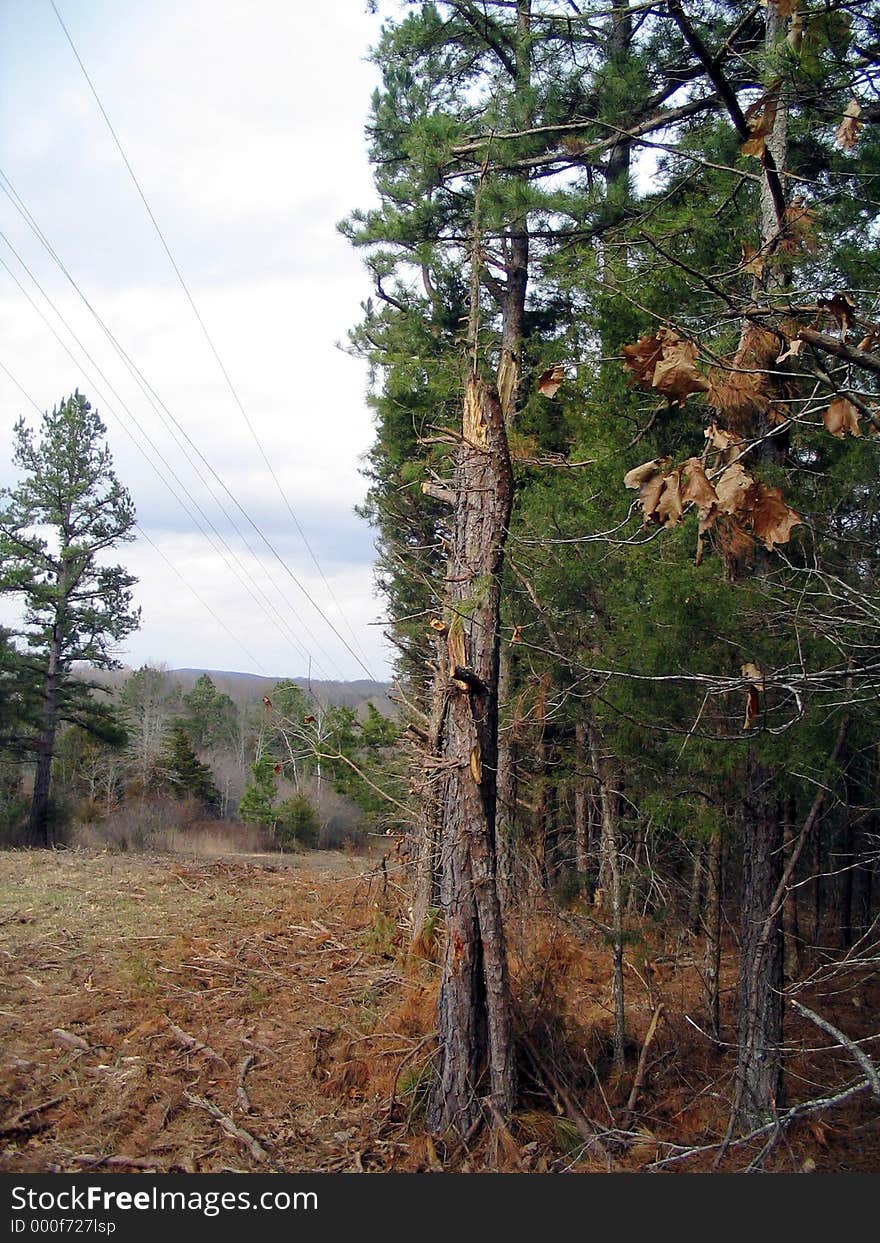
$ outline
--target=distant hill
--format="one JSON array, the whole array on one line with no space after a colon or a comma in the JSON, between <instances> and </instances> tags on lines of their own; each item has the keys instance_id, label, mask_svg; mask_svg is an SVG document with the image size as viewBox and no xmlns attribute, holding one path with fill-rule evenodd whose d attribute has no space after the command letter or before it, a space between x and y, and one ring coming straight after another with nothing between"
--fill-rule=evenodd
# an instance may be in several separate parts
<instances>
[{"instance_id":1,"label":"distant hill","mask_svg":"<svg viewBox=\"0 0 880 1243\"><path fill-rule=\"evenodd\" d=\"M388 698L391 684L364 679L349 681L324 681L297 677L289 679L307 690L310 684L312 692L319 701L330 704L356 708L366 702L373 702L378 710L386 715L394 715L394 706ZM163 669L166 675L188 692L202 674L208 673L217 688L241 705L258 701L271 692L282 677L267 677L241 672L184 668L186 669ZM76 671L82 677L113 689L123 684L133 671L129 668L114 670L97 670L87 666L80 666Z\"/></svg>"}]
</instances>

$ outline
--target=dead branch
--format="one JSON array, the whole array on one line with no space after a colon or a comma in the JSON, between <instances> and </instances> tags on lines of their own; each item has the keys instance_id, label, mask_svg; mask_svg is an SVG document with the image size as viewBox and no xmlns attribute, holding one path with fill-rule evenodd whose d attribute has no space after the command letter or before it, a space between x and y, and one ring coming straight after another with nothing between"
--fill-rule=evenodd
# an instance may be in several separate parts
<instances>
[{"instance_id":1,"label":"dead branch","mask_svg":"<svg viewBox=\"0 0 880 1243\"><path fill-rule=\"evenodd\" d=\"M256 1054L250 1053L243 1058L238 1069L238 1076L236 1096L240 1107L245 1113L251 1113L252 1107L245 1085L245 1080L248 1072L256 1059Z\"/></svg>"},{"instance_id":2,"label":"dead branch","mask_svg":"<svg viewBox=\"0 0 880 1243\"><path fill-rule=\"evenodd\" d=\"M653 1015L641 1050L632 1087L627 1103L623 1126L627 1126L634 1112L636 1103L644 1080L647 1064L647 1057L650 1046L654 1039L659 1022L665 1011L665 1006L661 1002L656 1008Z\"/></svg>"},{"instance_id":3,"label":"dead branch","mask_svg":"<svg viewBox=\"0 0 880 1243\"><path fill-rule=\"evenodd\" d=\"M176 1025L166 1014L164 1017L168 1025L171 1034L178 1045L191 1053L203 1053L211 1059L229 1068L229 1063L210 1046L200 1041Z\"/></svg>"},{"instance_id":4,"label":"dead branch","mask_svg":"<svg viewBox=\"0 0 880 1243\"><path fill-rule=\"evenodd\" d=\"M852 1055L864 1072L871 1086L872 1091L876 1098L880 1101L880 1076L875 1066L866 1053L835 1026L796 1000L791 998L791 1005L801 1016L807 1018L822 1030L834 1038Z\"/></svg>"},{"instance_id":5,"label":"dead branch","mask_svg":"<svg viewBox=\"0 0 880 1243\"><path fill-rule=\"evenodd\" d=\"M562 1104L566 1114L587 1146L596 1150L610 1161L609 1152L600 1138L599 1128L588 1118L528 1036L521 1034L520 1040L533 1065L534 1070L544 1085L546 1092L548 1087L553 1090L547 1093L552 1100L556 1096Z\"/></svg>"},{"instance_id":6,"label":"dead branch","mask_svg":"<svg viewBox=\"0 0 880 1243\"><path fill-rule=\"evenodd\" d=\"M652 1169L663 1168L691 1158L695 1156L723 1149L729 1149L741 1147L775 1131L784 1129L800 1118L830 1109L847 1102L857 1095L873 1086L869 1079L864 1079L829 1097L816 1098L792 1107L777 1118L744 1136L734 1140L726 1139L707 1145L687 1149L651 1163L647 1168Z\"/></svg>"},{"instance_id":7,"label":"dead branch","mask_svg":"<svg viewBox=\"0 0 880 1243\"><path fill-rule=\"evenodd\" d=\"M227 1115L208 1099L186 1091L184 1095L191 1103L207 1112L220 1126L224 1133L247 1146L255 1160L261 1163L267 1163L271 1160L268 1153L251 1133L240 1127Z\"/></svg>"},{"instance_id":8,"label":"dead branch","mask_svg":"<svg viewBox=\"0 0 880 1243\"><path fill-rule=\"evenodd\" d=\"M60 1028L56 1028L50 1031L56 1042L82 1052L92 1052L92 1047L84 1039L75 1034Z\"/></svg>"},{"instance_id":9,"label":"dead branch","mask_svg":"<svg viewBox=\"0 0 880 1243\"><path fill-rule=\"evenodd\" d=\"M34 1126L25 1126L26 1121L38 1114L46 1111L60 1103L66 1098L62 1095L22 1111L0 1126L0 1137L24 1131L31 1133L39 1129L44 1129L52 1124L44 1122L39 1123Z\"/></svg>"}]
</instances>

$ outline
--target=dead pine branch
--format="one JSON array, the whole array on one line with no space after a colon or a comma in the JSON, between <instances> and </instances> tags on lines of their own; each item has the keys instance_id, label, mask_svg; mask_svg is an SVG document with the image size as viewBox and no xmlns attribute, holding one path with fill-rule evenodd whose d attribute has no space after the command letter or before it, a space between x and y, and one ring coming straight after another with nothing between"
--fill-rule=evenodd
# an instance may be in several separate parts
<instances>
[{"instance_id":1,"label":"dead pine branch","mask_svg":"<svg viewBox=\"0 0 880 1243\"><path fill-rule=\"evenodd\" d=\"M796 1012L813 1023L823 1031L834 1039L851 1054L863 1071L875 1097L880 1101L880 1076L875 1065L864 1051L860 1048L839 1029L828 1021L793 998L790 1003Z\"/></svg>"},{"instance_id":2,"label":"dead pine branch","mask_svg":"<svg viewBox=\"0 0 880 1243\"><path fill-rule=\"evenodd\" d=\"M271 1159L268 1153L259 1142L251 1133L237 1125L233 1120L211 1101L186 1090L184 1094L189 1102L208 1113L219 1125L226 1135L245 1145L249 1150L253 1158L260 1163L271 1163Z\"/></svg>"},{"instance_id":3,"label":"dead pine branch","mask_svg":"<svg viewBox=\"0 0 880 1243\"><path fill-rule=\"evenodd\" d=\"M624 1129L628 1126L634 1113L636 1104L645 1078L648 1054L656 1033L659 1023L665 1012L664 1004L660 1003L655 1009L642 1046L632 1087L627 1103L623 1124Z\"/></svg>"},{"instance_id":4,"label":"dead pine branch","mask_svg":"<svg viewBox=\"0 0 880 1243\"><path fill-rule=\"evenodd\" d=\"M169 1031L177 1044L188 1052L193 1053L204 1053L207 1057L229 1069L228 1062L210 1046L191 1035L175 1024L166 1014L164 1017L168 1025Z\"/></svg>"},{"instance_id":5,"label":"dead pine branch","mask_svg":"<svg viewBox=\"0 0 880 1243\"><path fill-rule=\"evenodd\" d=\"M239 1106L245 1113L252 1113L252 1105L245 1086L245 1080L248 1072L256 1060L256 1054L250 1053L243 1058L238 1069L238 1074L236 1095Z\"/></svg>"}]
</instances>

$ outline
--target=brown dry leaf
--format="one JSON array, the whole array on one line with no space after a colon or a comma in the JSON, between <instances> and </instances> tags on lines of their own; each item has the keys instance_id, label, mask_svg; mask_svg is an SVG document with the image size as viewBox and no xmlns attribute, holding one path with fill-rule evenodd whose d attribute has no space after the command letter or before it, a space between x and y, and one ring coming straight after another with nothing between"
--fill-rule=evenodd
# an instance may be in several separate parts
<instances>
[{"instance_id":1,"label":"brown dry leaf","mask_svg":"<svg viewBox=\"0 0 880 1243\"><path fill-rule=\"evenodd\" d=\"M630 470L624 477L624 486L629 489L638 489L646 482L662 471L668 464L669 458L659 458L652 460Z\"/></svg>"},{"instance_id":2,"label":"brown dry leaf","mask_svg":"<svg viewBox=\"0 0 880 1243\"><path fill-rule=\"evenodd\" d=\"M758 537L770 551L778 544L788 543L793 527L802 523L800 515L788 506L783 497L780 489L762 483L757 485L757 490L751 509L751 526Z\"/></svg>"},{"instance_id":3,"label":"brown dry leaf","mask_svg":"<svg viewBox=\"0 0 880 1243\"><path fill-rule=\"evenodd\" d=\"M692 392L705 391L708 383L696 367L697 349L692 343L683 339L671 329L661 328L655 334L642 336L636 344L623 347L624 364L632 371L637 382L646 388L654 388L665 396L671 402L681 402Z\"/></svg>"},{"instance_id":4,"label":"brown dry leaf","mask_svg":"<svg viewBox=\"0 0 880 1243\"><path fill-rule=\"evenodd\" d=\"M766 138L772 131L776 117L777 105L776 94L763 96L746 110L745 117L749 126L750 136L742 145L742 154L762 158L766 147Z\"/></svg>"},{"instance_id":5,"label":"brown dry leaf","mask_svg":"<svg viewBox=\"0 0 880 1243\"><path fill-rule=\"evenodd\" d=\"M663 481L664 485L652 514L648 515L665 528L681 523L683 515L683 506L681 492L681 471L677 469L665 476Z\"/></svg>"},{"instance_id":6,"label":"brown dry leaf","mask_svg":"<svg viewBox=\"0 0 880 1243\"><path fill-rule=\"evenodd\" d=\"M741 667L742 675L757 686L759 690L764 690L765 675L754 662L746 662Z\"/></svg>"},{"instance_id":7,"label":"brown dry leaf","mask_svg":"<svg viewBox=\"0 0 880 1243\"><path fill-rule=\"evenodd\" d=\"M817 305L821 310L830 314L838 322L841 340L855 321L856 307L846 292L838 291L829 299L822 297L817 298Z\"/></svg>"},{"instance_id":8,"label":"brown dry leaf","mask_svg":"<svg viewBox=\"0 0 880 1243\"><path fill-rule=\"evenodd\" d=\"M654 369L662 354L662 344L656 333L640 337L638 343L624 346L622 350L624 363L633 373L636 380L646 388L650 388L652 384Z\"/></svg>"},{"instance_id":9,"label":"brown dry leaf","mask_svg":"<svg viewBox=\"0 0 880 1243\"><path fill-rule=\"evenodd\" d=\"M795 357L799 356L803 348L804 342L801 338L795 338L789 341L786 349L780 352L774 362L780 363L791 357Z\"/></svg>"},{"instance_id":10,"label":"brown dry leaf","mask_svg":"<svg viewBox=\"0 0 880 1243\"><path fill-rule=\"evenodd\" d=\"M743 271L752 275L760 280L763 276L766 266L766 260L762 257L761 253L747 243L741 243L742 259L742 267Z\"/></svg>"},{"instance_id":11,"label":"brown dry leaf","mask_svg":"<svg viewBox=\"0 0 880 1243\"><path fill-rule=\"evenodd\" d=\"M719 452L719 460L720 464L726 463L740 451L744 443L741 437L735 433L718 427L714 422L704 430L704 434L709 442L709 446Z\"/></svg>"},{"instance_id":12,"label":"brown dry leaf","mask_svg":"<svg viewBox=\"0 0 880 1243\"><path fill-rule=\"evenodd\" d=\"M706 390L709 384L696 367L697 349L694 344L681 338L669 329L661 329L657 335L662 339L662 354L653 371L652 386L672 401L683 401L692 393Z\"/></svg>"},{"instance_id":13,"label":"brown dry leaf","mask_svg":"<svg viewBox=\"0 0 880 1243\"><path fill-rule=\"evenodd\" d=\"M760 699L758 691L755 686L749 686L747 693L747 701L745 718L743 726L743 730L748 730L751 726L758 715L760 710Z\"/></svg>"},{"instance_id":14,"label":"brown dry leaf","mask_svg":"<svg viewBox=\"0 0 880 1243\"><path fill-rule=\"evenodd\" d=\"M756 485L754 480L745 470L740 462L734 462L726 467L720 477L714 484L719 512L734 516L750 509L755 493Z\"/></svg>"},{"instance_id":15,"label":"brown dry leaf","mask_svg":"<svg viewBox=\"0 0 880 1243\"><path fill-rule=\"evenodd\" d=\"M538 381L538 389L541 394L551 399L555 397L565 378L565 371L561 364L556 364L542 373Z\"/></svg>"},{"instance_id":16,"label":"brown dry leaf","mask_svg":"<svg viewBox=\"0 0 880 1243\"><path fill-rule=\"evenodd\" d=\"M683 510L681 491L681 471L677 469L665 474L663 470L668 464L669 458L653 459L632 470L624 477L625 487L632 489L638 488L640 493L639 502L643 512L643 520L646 525L651 521L664 526L672 526L681 521Z\"/></svg>"},{"instance_id":17,"label":"brown dry leaf","mask_svg":"<svg viewBox=\"0 0 880 1243\"><path fill-rule=\"evenodd\" d=\"M522 626L518 624L514 625L512 636L509 642L509 646L513 646L522 643Z\"/></svg>"},{"instance_id":18,"label":"brown dry leaf","mask_svg":"<svg viewBox=\"0 0 880 1243\"><path fill-rule=\"evenodd\" d=\"M681 499L684 504L692 503L696 504L701 514L707 513L716 506L718 497L706 474L704 466L700 459L696 457L692 457L685 462L680 469L682 476L685 480L685 484L681 491Z\"/></svg>"},{"instance_id":19,"label":"brown dry leaf","mask_svg":"<svg viewBox=\"0 0 880 1243\"><path fill-rule=\"evenodd\" d=\"M872 351L880 346L880 325L876 324L868 325L866 334L859 343L858 348L865 351Z\"/></svg>"},{"instance_id":20,"label":"brown dry leaf","mask_svg":"<svg viewBox=\"0 0 880 1243\"><path fill-rule=\"evenodd\" d=\"M824 426L828 432L838 438L843 438L848 434L854 437L861 437L858 411L851 401L845 398L836 398L829 405L823 415Z\"/></svg>"},{"instance_id":21,"label":"brown dry leaf","mask_svg":"<svg viewBox=\"0 0 880 1243\"><path fill-rule=\"evenodd\" d=\"M702 563L705 545L703 536L714 525L717 515L717 496L706 474L704 465L699 458L693 457L685 462L681 469L682 475L686 482L681 494L683 503L694 503L698 506L699 518L695 563L698 567Z\"/></svg>"},{"instance_id":22,"label":"brown dry leaf","mask_svg":"<svg viewBox=\"0 0 880 1243\"><path fill-rule=\"evenodd\" d=\"M862 111L861 106L854 97L849 103L846 109L842 120L835 133L835 142L845 150L851 150L856 146L864 123L859 119Z\"/></svg>"}]
</instances>

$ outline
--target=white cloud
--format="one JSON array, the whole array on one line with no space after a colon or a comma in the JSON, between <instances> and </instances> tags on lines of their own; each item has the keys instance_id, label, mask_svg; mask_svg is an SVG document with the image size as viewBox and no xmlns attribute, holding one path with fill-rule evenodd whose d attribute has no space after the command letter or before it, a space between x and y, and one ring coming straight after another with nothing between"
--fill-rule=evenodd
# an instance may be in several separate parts
<instances>
[{"instance_id":1,"label":"white cloud","mask_svg":"<svg viewBox=\"0 0 880 1243\"><path fill-rule=\"evenodd\" d=\"M162 0L141 6L67 0L61 9L276 473L379 673L387 667L370 582L370 536L351 515L366 488L357 464L372 438L363 366L337 349L369 289L359 260L334 228L338 217L372 199L362 131L375 75L363 59L379 28L358 0L325 0L317 6L261 0L218 6L209 0ZM9 0L4 7L0 71L4 102L15 100L0 128L0 163L94 305L182 426L338 625L342 626L195 321L59 28L26 0ZM119 474L135 496L148 534L270 672L305 673L302 663L192 525L124 435L121 405L91 368L73 365L4 273L0 272L0 358L42 408L78 386L103 410ZM147 544L122 553L139 575L145 626L129 643L130 659L241 668L244 656ZM1 199L0 225L164 455L225 534L230 527L89 315L8 202ZM17 389L0 373L0 427L5 441L17 414L29 411ZM332 661L353 678L363 672L340 643L312 614L310 622ZM27 281L1 242L0 255Z\"/></svg>"}]
</instances>

